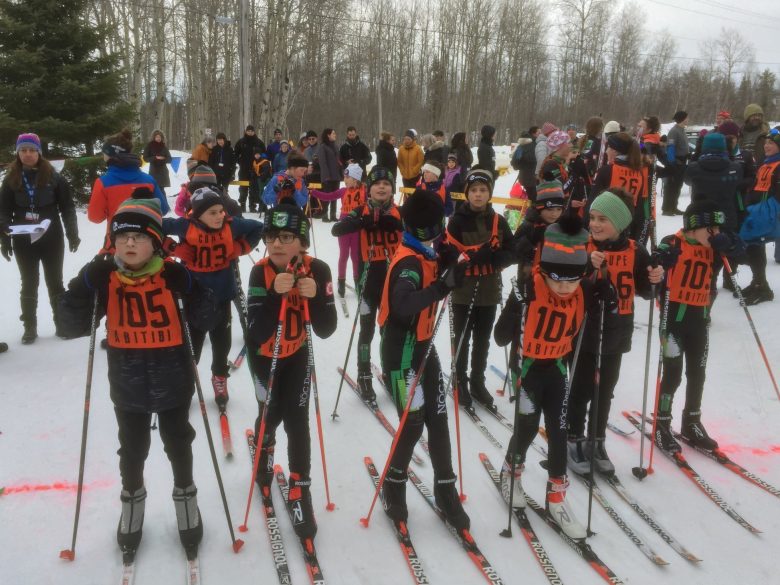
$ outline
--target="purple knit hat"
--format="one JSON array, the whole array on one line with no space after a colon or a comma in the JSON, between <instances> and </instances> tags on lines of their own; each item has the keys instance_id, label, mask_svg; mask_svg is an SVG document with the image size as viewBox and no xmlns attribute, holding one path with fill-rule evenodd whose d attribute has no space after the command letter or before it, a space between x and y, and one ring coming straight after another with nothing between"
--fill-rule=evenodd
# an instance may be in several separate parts
<instances>
[{"instance_id":1,"label":"purple knit hat","mask_svg":"<svg viewBox=\"0 0 780 585\"><path fill-rule=\"evenodd\" d=\"M40 153L42 152L41 143L40 139L38 135L33 133L25 133L19 135L16 141L16 150L17 154L22 148L33 148Z\"/></svg>"},{"instance_id":2,"label":"purple knit hat","mask_svg":"<svg viewBox=\"0 0 780 585\"><path fill-rule=\"evenodd\" d=\"M555 152L561 148L561 147L570 142L570 139L567 133L559 130L556 130L548 136L547 143L548 150L551 152Z\"/></svg>"}]
</instances>

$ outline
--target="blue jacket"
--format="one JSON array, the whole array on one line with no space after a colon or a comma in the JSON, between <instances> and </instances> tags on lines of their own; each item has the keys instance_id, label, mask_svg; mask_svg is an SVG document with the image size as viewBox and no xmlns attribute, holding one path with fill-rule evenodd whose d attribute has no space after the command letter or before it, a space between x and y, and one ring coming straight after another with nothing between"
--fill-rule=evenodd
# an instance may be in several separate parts
<instances>
[{"instance_id":1,"label":"blue jacket","mask_svg":"<svg viewBox=\"0 0 780 585\"><path fill-rule=\"evenodd\" d=\"M159 200L163 217L171 211L165 195L151 175L142 171L138 166L130 165L129 166L113 164L109 164L105 174L100 177L103 187L110 191L112 187L119 185L148 184L153 184L155 197Z\"/></svg>"},{"instance_id":2,"label":"blue jacket","mask_svg":"<svg viewBox=\"0 0 780 585\"><path fill-rule=\"evenodd\" d=\"M238 292L233 271L232 266L213 272L191 272L200 285L211 289L219 302L228 302L234 299ZM252 249L258 245L263 233L263 224L256 220L237 217L232 217L229 224L234 241L243 237ZM166 235L177 236L180 242L184 242L189 228L191 224L205 232L211 231L206 226L197 220L189 218L163 218L163 230Z\"/></svg>"},{"instance_id":3,"label":"blue jacket","mask_svg":"<svg viewBox=\"0 0 780 585\"><path fill-rule=\"evenodd\" d=\"M270 208L277 206L278 193L278 189L285 179L292 178L285 172L281 172L275 174L267 183L262 196L263 202ZM301 208L305 208L308 203L309 197L308 186L301 180L296 183L296 189L294 193L294 198L296 202Z\"/></svg>"}]
</instances>

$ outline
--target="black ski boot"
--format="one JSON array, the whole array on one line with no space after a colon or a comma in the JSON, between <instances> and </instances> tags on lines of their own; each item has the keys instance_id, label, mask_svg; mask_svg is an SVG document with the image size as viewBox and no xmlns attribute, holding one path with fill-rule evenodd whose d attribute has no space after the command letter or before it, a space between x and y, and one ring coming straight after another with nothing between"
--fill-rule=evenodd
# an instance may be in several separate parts
<instances>
[{"instance_id":1,"label":"black ski boot","mask_svg":"<svg viewBox=\"0 0 780 585\"><path fill-rule=\"evenodd\" d=\"M612 476L615 472L615 468L606 451L605 446L605 438L599 438L595 440L594 463L595 470L599 473L605 476Z\"/></svg>"},{"instance_id":2,"label":"black ski boot","mask_svg":"<svg viewBox=\"0 0 780 585\"><path fill-rule=\"evenodd\" d=\"M141 541L145 507L145 502L147 494L144 486L132 493L126 490L122 490L120 497L122 508L120 519L117 531L117 541L121 550L123 555L132 557L135 553Z\"/></svg>"},{"instance_id":3,"label":"black ski boot","mask_svg":"<svg viewBox=\"0 0 780 585\"><path fill-rule=\"evenodd\" d=\"M744 296L745 302L746 305L750 306L759 304L763 302L774 301L774 293L767 283L762 283Z\"/></svg>"},{"instance_id":4,"label":"black ski boot","mask_svg":"<svg viewBox=\"0 0 780 585\"><path fill-rule=\"evenodd\" d=\"M588 439L583 436L570 436L567 440L567 466L570 471L578 475L585 476L590 474L590 463L588 455L586 451L588 444Z\"/></svg>"},{"instance_id":5,"label":"black ski boot","mask_svg":"<svg viewBox=\"0 0 780 585\"><path fill-rule=\"evenodd\" d=\"M672 453L676 453L681 451L681 447L675 438L671 429L671 421L672 417L669 413L668 415L658 415L657 418L655 435L654 439L657 446L663 450Z\"/></svg>"},{"instance_id":6,"label":"black ski boot","mask_svg":"<svg viewBox=\"0 0 780 585\"><path fill-rule=\"evenodd\" d=\"M309 477L301 475L295 472L290 472L289 481L288 505L292 518L293 528L300 539L313 539L317 532L317 525L314 516L310 491L311 481Z\"/></svg>"},{"instance_id":7,"label":"black ski boot","mask_svg":"<svg viewBox=\"0 0 780 585\"><path fill-rule=\"evenodd\" d=\"M27 345L34 343L38 336L37 331L37 323L34 321L28 321L24 323L24 331L23 335L21 339L22 344Z\"/></svg>"},{"instance_id":8,"label":"black ski boot","mask_svg":"<svg viewBox=\"0 0 780 585\"><path fill-rule=\"evenodd\" d=\"M406 486L408 477L406 473L390 466L382 487L382 503L385 512L395 523L406 522L408 518L408 510L406 502Z\"/></svg>"},{"instance_id":9,"label":"black ski boot","mask_svg":"<svg viewBox=\"0 0 780 585\"><path fill-rule=\"evenodd\" d=\"M436 478L434 484L434 495L436 504L444 514L448 523L456 529L459 533L470 528L470 519L463 508L455 484L457 479L454 475L450 478L446 479Z\"/></svg>"},{"instance_id":10,"label":"black ski boot","mask_svg":"<svg viewBox=\"0 0 780 585\"><path fill-rule=\"evenodd\" d=\"M370 363L362 367L362 363L358 368L358 378L357 382L361 397L364 401L370 404L376 402L376 394L373 388L373 383L372 385L373 377L370 368Z\"/></svg>"},{"instance_id":11,"label":"black ski boot","mask_svg":"<svg viewBox=\"0 0 780 585\"><path fill-rule=\"evenodd\" d=\"M487 389L483 380L480 381L472 379L470 382L470 392L472 398L490 410L494 410L494 401L493 397Z\"/></svg>"},{"instance_id":12,"label":"black ski boot","mask_svg":"<svg viewBox=\"0 0 780 585\"><path fill-rule=\"evenodd\" d=\"M711 451L718 448L718 443L708 435L700 420L701 412L686 413L684 411L681 426L681 434L692 446Z\"/></svg>"},{"instance_id":13,"label":"black ski boot","mask_svg":"<svg viewBox=\"0 0 780 585\"><path fill-rule=\"evenodd\" d=\"M265 445L260 451L257 474L255 478L255 481L261 490L263 497L270 495L270 488L272 484L274 476L274 458L275 444L269 445L267 439Z\"/></svg>"},{"instance_id":14,"label":"black ski boot","mask_svg":"<svg viewBox=\"0 0 780 585\"><path fill-rule=\"evenodd\" d=\"M340 298L344 298L345 296L346 284L345 279L341 278L339 278L337 284L337 293Z\"/></svg>"},{"instance_id":15,"label":"black ski boot","mask_svg":"<svg viewBox=\"0 0 780 585\"><path fill-rule=\"evenodd\" d=\"M202 522L197 502L197 489L194 484L186 488L174 487L173 496L177 519L178 528L181 542L187 552L188 558L192 558L197 555L197 548L202 539L203 533L203 529Z\"/></svg>"},{"instance_id":16,"label":"black ski boot","mask_svg":"<svg viewBox=\"0 0 780 585\"><path fill-rule=\"evenodd\" d=\"M459 406L463 408L473 408L472 397L469 391L469 382L465 379L458 379L457 388L458 394Z\"/></svg>"},{"instance_id":17,"label":"black ski boot","mask_svg":"<svg viewBox=\"0 0 780 585\"><path fill-rule=\"evenodd\" d=\"M758 282L752 281L746 286L741 289L742 295L747 301L747 297L753 294L755 290L760 286ZM734 298L739 298L736 289L732 294Z\"/></svg>"}]
</instances>

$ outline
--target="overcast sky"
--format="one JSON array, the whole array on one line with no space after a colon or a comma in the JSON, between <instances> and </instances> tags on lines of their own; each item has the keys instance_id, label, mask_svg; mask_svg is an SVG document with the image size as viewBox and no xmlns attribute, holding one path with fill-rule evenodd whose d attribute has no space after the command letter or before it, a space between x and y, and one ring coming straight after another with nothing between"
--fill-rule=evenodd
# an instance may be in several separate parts
<instances>
[{"instance_id":1,"label":"overcast sky","mask_svg":"<svg viewBox=\"0 0 780 585\"><path fill-rule=\"evenodd\" d=\"M657 30L667 28L677 41L681 57L700 57L699 42L717 36L722 27L737 29L743 37L749 39L755 49L756 68L760 71L769 67L780 79L780 0L641 0L640 5L647 15L647 23L644 29ZM684 64L693 61L679 61Z\"/></svg>"}]
</instances>

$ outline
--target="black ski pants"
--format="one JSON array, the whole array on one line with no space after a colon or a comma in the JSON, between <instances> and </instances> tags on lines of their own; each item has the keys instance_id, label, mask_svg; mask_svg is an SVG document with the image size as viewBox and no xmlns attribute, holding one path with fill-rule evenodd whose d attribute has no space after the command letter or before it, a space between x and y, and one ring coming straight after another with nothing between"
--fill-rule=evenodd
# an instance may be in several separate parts
<instances>
[{"instance_id":1,"label":"black ski pants","mask_svg":"<svg viewBox=\"0 0 780 585\"><path fill-rule=\"evenodd\" d=\"M708 340L709 324L704 321L695 321L690 319L681 323L672 323L669 328L669 332L663 359L663 374L661 382L661 394L659 404L659 414L666 415L671 414L673 398L682 381L683 359L685 363L686 387L686 399L684 413L695 413L700 412L705 380L706 366L708 355Z\"/></svg>"},{"instance_id":2,"label":"black ski pants","mask_svg":"<svg viewBox=\"0 0 780 585\"><path fill-rule=\"evenodd\" d=\"M29 242L29 237L19 237L13 239L13 249L21 278L20 302L21 306L21 320L27 325L37 325L38 290L40 281L40 266L42 265L52 311L56 313L57 299L64 291L63 280L64 240L61 231L53 230L34 243Z\"/></svg>"},{"instance_id":3,"label":"black ski pants","mask_svg":"<svg viewBox=\"0 0 780 585\"><path fill-rule=\"evenodd\" d=\"M460 353L457 360L456 367L457 379L461 383L466 380L466 373L469 355L471 348L471 367L469 381L471 387L484 387L491 333L496 316L496 306L472 306L471 317L467 319L469 306L464 304L453 304L453 326L455 334L455 350L461 336L463 336Z\"/></svg>"},{"instance_id":4,"label":"black ski pants","mask_svg":"<svg viewBox=\"0 0 780 585\"><path fill-rule=\"evenodd\" d=\"M581 351L578 357L578 362L572 376L568 417L569 421L569 436L584 436L586 415L590 409L588 429L588 436L592 438L594 430L593 401L595 386L595 374L597 357L594 353ZM615 387L618 381L622 359L622 354L601 355L601 360L598 405L598 413L595 419L595 438L601 439L605 438L606 430Z\"/></svg>"},{"instance_id":5,"label":"black ski pants","mask_svg":"<svg viewBox=\"0 0 780 585\"><path fill-rule=\"evenodd\" d=\"M232 342L231 331L232 333L231 322L232 318L230 301L226 301L220 307L223 317L215 328L207 332L191 327L191 333L197 362L199 363L206 335L208 333L212 349L212 364L211 366L212 374L216 376L227 376L229 372L228 362L228 358Z\"/></svg>"}]
</instances>

